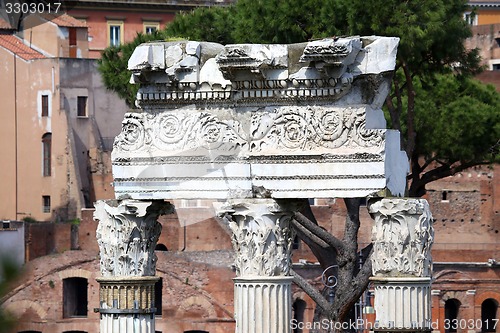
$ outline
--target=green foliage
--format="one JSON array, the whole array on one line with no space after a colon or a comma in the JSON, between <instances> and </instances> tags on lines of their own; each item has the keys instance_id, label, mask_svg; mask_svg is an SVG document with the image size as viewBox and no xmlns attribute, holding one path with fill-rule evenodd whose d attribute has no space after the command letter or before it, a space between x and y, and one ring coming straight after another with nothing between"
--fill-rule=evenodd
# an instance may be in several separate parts
<instances>
[{"instance_id":1,"label":"green foliage","mask_svg":"<svg viewBox=\"0 0 500 333\"><path fill-rule=\"evenodd\" d=\"M18 277L19 271L15 263L5 256L4 258L0 258L0 298L4 296L7 293L9 285ZM12 327L14 323L14 319L2 310L0 306L0 333L5 333L9 332Z\"/></svg>"},{"instance_id":2,"label":"green foliage","mask_svg":"<svg viewBox=\"0 0 500 333\"><path fill-rule=\"evenodd\" d=\"M234 43L231 35L235 22L235 8L231 6L229 7L209 7L211 8L201 7L189 12L183 12L176 15L175 20L171 22L165 32L168 37L183 37L192 40L200 40L225 44Z\"/></svg>"},{"instance_id":3,"label":"green foliage","mask_svg":"<svg viewBox=\"0 0 500 333\"><path fill-rule=\"evenodd\" d=\"M164 31L157 31L152 34L137 34L136 38L131 42L118 46L107 47L99 60L99 69L105 85L109 90L116 92L119 96L125 100L128 106L132 107L134 106L136 94L138 90L138 85L129 84L131 73L128 69L128 61L136 47L142 43L158 40L165 40L166 35Z\"/></svg>"},{"instance_id":4,"label":"green foliage","mask_svg":"<svg viewBox=\"0 0 500 333\"><path fill-rule=\"evenodd\" d=\"M500 138L500 96L493 86L483 84L471 78L464 78L453 75L439 75L429 84L424 84L420 80L416 86L416 93L419 97L416 102L415 112L417 121L416 130L418 134L417 154L425 156L429 159L436 157L441 160L445 160L449 162L460 161L466 162L471 161L500 161L498 152L492 153L492 147Z\"/></svg>"},{"instance_id":5,"label":"green foliage","mask_svg":"<svg viewBox=\"0 0 500 333\"><path fill-rule=\"evenodd\" d=\"M22 218L22 222L23 221L27 223L36 223L37 221L33 218L29 216L26 216Z\"/></svg>"},{"instance_id":6,"label":"green foliage","mask_svg":"<svg viewBox=\"0 0 500 333\"><path fill-rule=\"evenodd\" d=\"M348 9L349 34L371 35L371 34L400 37L400 43L398 47L398 59L405 62L413 74L424 74L450 69L450 65L456 65L460 64L460 68L469 72L474 72L478 67L478 57L474 54L470 54L465 50L463 41L471 35L470 28L463 19L463 14L467 8L467 0L432 0L402 1L398 0L376 1L352 0Z\"/></svg>"}]
</instances>

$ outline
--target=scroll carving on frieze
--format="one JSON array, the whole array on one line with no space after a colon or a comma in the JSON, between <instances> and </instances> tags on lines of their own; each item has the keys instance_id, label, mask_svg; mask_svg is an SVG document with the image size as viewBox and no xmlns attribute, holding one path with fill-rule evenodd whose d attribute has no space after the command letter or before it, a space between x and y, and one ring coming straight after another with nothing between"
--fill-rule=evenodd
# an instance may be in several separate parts
<instances>
[{"instance_id":1,"label":"scroll carving on frieze","mask_svg":"<svg viewBox=\"0 0 500 333\"><path fill-rule=\"evenodd\" d=\"M291 266L291 249L293 237L293 233L289 223L293 215L275 203L270 201L266 204L246 202L242 202L235 204L230 204L221 208L218 213L228 225L232 233L232 242L235 253L235 261L236 273L238 277L267 276L288 276Z\"/></svg>"},{"instance_id":2,"label":"scroll carving on frieze","mask_svg":"<svg viewBox=\"0 0 500 333\"><path fill-rule=\"evenodd\" d=\"M100 252L100 261L101 273L103 277L126 276L154 276L156 271L156 264L157 258L154 250L161 232L161 225L157 220L159 216L172 212L172 207L164 201L149 201L127 200L120 201L111 200L107 201L99 201L95 203L94 219L99 221L96 234Z\"/></svg>"},{"instance_id":3,"label":"scroll carving on frieze","mask_svg":"<svg viewBox=\"0 0 500 333\"><path fill-rule=\"evenodd\" d=\"M433 220L427 201L422 199L384 198L369 205L369 212L374 218L375 222L372 232L372 239L374 246L374 252L372 256L372 268L374 276L399 276L430 277L432 270L431 246L434 238L434 232L432 224Z\"/></svg>"},{"instance_id":4,"label":"scroll carving on frieze","mask_svg":"<svg viewBox=\"0 0 500 333\"><path fill-rule=\"evenodd\" d=\"M366 129L366 108L337 108L318 106L308 106L306 107L279 107L266 112L256 112L252 115L250 132L252 137L251 150L256 152L267 149L274 149L282 151L332 149L343 147L380 147L383 142L384 130Z\"/></svg>"},{"instance_id":5,"label":"scroll carving on frieze","mask_svg":"<svg viewBox=\"0 0 500 333\"><path fill-rule=\"evenodd\" d=\"M294 151L332 149L343 147L377 148L382 146L384 138L384 130L366 129L366 108L313 106L302 107L296 106L284 106L253 111L249 128L245 128L238 120L229 118L230 111L221 110L217 115L204 112L192 112L179 110L162 113L127 113L124 120L121 133L116 137L114 145L115 152L166 151L193 151L198 149L248 153L260 152L264 150Z\"/></svg>"}]
</instances>

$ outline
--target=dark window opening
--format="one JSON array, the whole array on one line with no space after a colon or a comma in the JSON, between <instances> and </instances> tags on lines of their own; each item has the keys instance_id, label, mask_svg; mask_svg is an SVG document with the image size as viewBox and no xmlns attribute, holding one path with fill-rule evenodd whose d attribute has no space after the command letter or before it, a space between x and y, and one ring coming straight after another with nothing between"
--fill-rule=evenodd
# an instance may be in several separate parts
<instances>
[{"instance_id":1,"label":"dark window opening","mask_svg":"<svg viewBox=\"0 0 500 333\"><path fill-rule=\"evenodd\" d=\"M145 33L148 34L152 34L157 31L157 27L155 26L146 26L145 29Z\"/></svg>"},{"instance_id":2,"label":"dark window opening","mask_svg":"<svg viewBox=\"0 0 500 333\"><path fill-rule=\"evenodd\" d=\"M165 245L160 243L161 244L157 244L155 248L155 251L168 251L168 249Z\"/></svg>"},{"instance_id":3,"label":"dark window opening","mask_svg":"<svg viewBox=\"0 0 500 333\"><path fill-rule=\"evenodd\" d=\"M72 27L70 27L69 30L69 57L72 58L76 58L77 54L77 32L76 28Z\"/></svg>"},{"instance_id":4,"label":"dark window opening","mask_svg":"<svg viewBox=\"0 0 500 333\"><path fill-rule=\"evenodd\" d=\"M78 96L77 101L77 116L80 117L87 117L87 101L88 97L86 96Z\"/></svg>"},{"instance_id":5,"label":"dark window opening","mask_svg":"<svg viewBox=\"0 0 500 333\"><path fill-rule=\"evenodd\" d=\"M155 297L155 304L156 310L155 315L157 316L161 316L162 314L162 293L163 283L163 279L160 277L158 281L156 282L154 287Z\"/></svg>"},{"instance_id":6,"label":"dark window opening","mask_svg":"<svg viewBox=\"0 0 500 333\"><path fill-rule=\"evenodd\" d=\"M497 46L499 46L500 48L500 37L496 37L498 38L495 38L495 40L497 44Z\"/></svg>"},{"instance_id":7,"label":"dark window opening","mask_svg":"<svg viewBox=\"0 0 500 333\"><path fill-rule=\"evenodd\" d=\"M449 201L449 194L448 196L449 192L447 191L442 191L442 196L441 200L444 201Z\"/></svg>"},{"instance_id":8,"label":"dark window opening","mask_svg":"<svg viewBox=\"0 0 500 333\"><path fill-rule=\"evenodd\" d=\"M10 222L6 221L3 221L2 226L3 229L10 229Z\"/></svg>"},{"instance_id":9,"label":"dark window opening","mask_svg":"<svg viewBox=\"0 0 500 333\"><path fill-rule=\"evenodd\" d=\"M52 142L51 133L47 133L42 136L42 153L43 159L42 172L44 177L51 176L51 147Z\"/></svg>"},{"instance_id":10,"label":"dark window opening","mask_svg":"<svg viewBox=\"0 0 500 333\"><path fill-rule=\"evenodd\" d=\"M300 243L300 239L297 234L296 236L295 234L294 240L293 238L292 249L299 249Z\"/></svg>"},{"instance_id":11,"label":"dark window opening","mask_svg":"<svg viewBox=\"0 0 500 333\"><path fill-rule=\"evenodd\" d=\"M496 70L494 71L499 70L500 70L500 63L498 64L493 64L492 66L492 70Z\"/></svg>"},{"instance_id":12,"label":"dark window opening","mask_svg":"<svg viewBox=\"0 0 500 333\"><path fill-rule=\"evenodd\" d=\"M87 289L88 284L87 279L83 278L68 278L63 280L63 314L64 318L79 317L87 317L88 296Z\"/></svg>"},{"instance_id":13,"label":"dark window opening","mask_svg":"<svg viewBox=\"0 0 500 333\"><path fill-rule=\"evenodd\" d=\"M304 323L304 314L306 307L306 302L300 299L298 299L292 304L293 318L296 323ZM304 331L299 327L303 327L301 325L297 325L297 326L293 331L293 333L301 333Z\"/></svg>"},{"instance_id":14,"label":"dark window opening","mask_svg":"<svg viewBox=\"0 0 500 333\"><path fill-rule=\"evenodd\" d=\"M110 46L119 46L121 43L121 25L110 25L109 28L110 42Z\"/></svg>"},{"instance_id":15,"label":"dark window opening","mask_svg":"<svg viewBox=\"0 0 500 333\"><path fill-rule=\"evenodd\" d=\"M445 303L445 318L447 322L452 323L457 322L460 305L460 302L456 299L448 299ZM453 333L457 332L457 325L450 325L450 327L444 331L447 333Z\"/></svg>"},{"instance_id":16,"label":"dark window opening","mask_svg":"<svg viewBox=\"0 0 500 333\"><path fill-rule=\"evenodd\" d=\"M496 326L498 323L497 316L497 312L498 304L495 300L490 298L482 302L481 308L482 332L496 332Z\"/></svg>"},{"instance_id":17,"label":"dark window opening","mask_svg":"<svg viewBox=\"0 0 500 333\"><path fill-rule=\"evenodd\" d=\"M42 95L41 98L41 116L44 117L48 117L49 115L49 104L48 95Z\"/></svg>"},{"instance_id":18,"label":"dark window opening","mask_svg":"<svg viewBox=\"0 0 500 333\"><path fill-rule=\"evenodd\" d=\"M51 211L51 200L50 196L42 196L42 203L43 213L50 213Z\"/></svg>"}]
</instances>

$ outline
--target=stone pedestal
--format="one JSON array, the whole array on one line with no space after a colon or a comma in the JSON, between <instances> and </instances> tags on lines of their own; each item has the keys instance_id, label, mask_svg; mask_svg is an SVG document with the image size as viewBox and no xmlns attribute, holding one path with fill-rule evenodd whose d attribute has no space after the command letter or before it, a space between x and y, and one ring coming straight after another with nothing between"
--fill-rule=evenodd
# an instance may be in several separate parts
<instances>
[{"instance_id":1,"label":"stone pedestal","mask_svg":"<svg viewBox=\"0 0 500 333\"><path fill-rule=\"evenodd\" d=\"M274 200L266 199L248 199L232 202L219 209L219 213L228 223L233 233L232 240L236 255L235 262L237 278L234 279L235 285L235 298L234 302L236 325L236 333L289 333L292 309L291 298L291 285L292 279L289 275L291 264L291 247L293 236L289 223L292 209L278 205Z\"/></svg>"},{"instance_id":2,"label":"stone pedestal","mask_svg":"<svg viewBox=\"0 0 500 333\"><path fill-rule=\"evenodd\" d=\"M376 319L375 332L431 332L431 305L430 291L432 268L432 261L430 253L433 236L432 218L427 201L423 199L408 199L392 198L379 200L369 206L369 211L375 219L375 223L372 234L374 246L374 251L372 255L373 281L375 292L375 304Z\"/></svg>"},{"instance_id":3,"label":"stone pedestal","mask_svg":"<svg viewBox=\"0 0 500 333\"><path fill-rule=\"evenodd\" d=\"M161 225L157 220L158 216L169 212L171 206L163 201L110 200L96 202L95 207L94 219L98 220L97 239L100 250L100 265L102 277L96 278L100 285L100 306L98 310L101 316L100 333L155 333L155 316L154 284L159 279L155 276L157 259L154 250L161 231Z\"/></svg>"}]
</instances>

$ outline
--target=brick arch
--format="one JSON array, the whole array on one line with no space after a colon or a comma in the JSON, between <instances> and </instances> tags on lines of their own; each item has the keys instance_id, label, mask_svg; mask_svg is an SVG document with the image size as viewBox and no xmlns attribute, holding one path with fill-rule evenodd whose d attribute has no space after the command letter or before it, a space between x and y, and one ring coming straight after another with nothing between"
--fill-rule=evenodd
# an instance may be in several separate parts
<instances>
[{"instance_id":1,"label":"brick arch","mask_svg":"<svg viewBox=\"0 0 500 333\"><path fill-rule=\"evenodd\" d=\"M476 293L475 302L475 306L477 307L481 307L482 303L487 299L491 299L490 298L496 301L499 305L500 307L500 293L498 292L491 291L488 291L477 294Z\"/></svg>"},{"instance_id":2,"label":"brick arch","mask_svg":"<svg viewBox=\"0 0 500 333\"><path fill-rule=\"evenodd\" d=\"M468 304L465 291L446 291L443 295L440 300L440 306L444 308L446 301L450 299L455 299L459 301L460 303L460 307L469 305Z\"/></svg>"},{"instance_id":3,"label":"brick arch","mask_svg":"<svg viewBox=\"0 0 500 333\"><path fill-rule=\"evenodd\" d=\"M63 280L67 278L73 278L75 277L84 278L88 280L92 277L92 272L87 270L81 269L66 269L68 270L60 271L58 275L62 281Z\"/></svg>"},{"instance_id":4,"label":"brick arch","mask_svg":"<svg viewBox=\"0 0 500 333\"><path fill-rule=\"evenodd\" d=\"M42 306L37 303L33 301L25 300L15 301L3 306L3 309L7 312L11 313L14 316L20 318L27 310L31 309L38 315L41 320L45 320L47 316L47 312Z\"/></svg>"},{"instance_id":5,"label":"brick arch","mask_svg":"<svg viewBox=\"0 0 500 333\"><path fill-rule=\"evenodd\" d=\"M443 270L436 274L434 277L435 282L439 282L440 279L459 278L462 279L472 279L472 278L468 273L456 270Z\"/></svg>"},{"instance_id":6,"label":"brick arch","mask_svg":"<svg viewBox=\"0 0 500 333\"><path fill-rule=\"evenodd\" d=\"M205 310L210 318L217 318L217 314L214 307L206 298L199 296L192 296L187 298L181 303L179 308L183 310L183 311L187 311L191 306L195 305L199 306Z\"/></svg>"}]
</instances>

